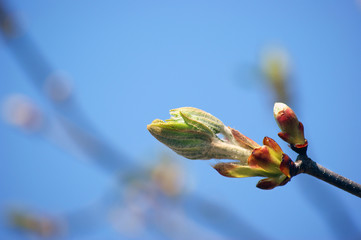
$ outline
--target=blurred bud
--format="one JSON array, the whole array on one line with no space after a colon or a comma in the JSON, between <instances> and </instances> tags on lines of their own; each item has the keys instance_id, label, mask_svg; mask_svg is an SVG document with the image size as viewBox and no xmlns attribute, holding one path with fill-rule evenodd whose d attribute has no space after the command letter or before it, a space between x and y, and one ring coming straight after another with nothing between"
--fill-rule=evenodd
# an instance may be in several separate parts
<instances>
[{"instance_id":1,"label":"blurred bud","mask_svg":"<svg viewBox=\"0 0 361 240\"><path fill-rule=\"evenodd\" d=\"M72 91L72 87L70 83L69 78L65 77L64 74L59 73L55 73L53 74L52 74L47 78L45 82L44 89L46 93L49 97L51 99L55 102L63 102L67 100L71 97Z\"/></svg>"},{"instance_id":2,"label":"blurred bud","mask_svg":"<svg viewBox=\"0 0 361 240\"><path fill-rule=\"evenodd\" d=\"M274 187L283 185L287 183L290 179L294 171L294 164L292 160L286 155L275 141L269 137L265 137L263 141L263 146L254 149L251 155L250 155L246 164L242 164L241 162L219 163L213 166L221 175L228 177L240 178L257 176L262 177L267 177L258 182L257 187L264 189L273 189Z\"/></svg>"},{"instance_id":3,"label":"blurred bud","mask_svg":"<svg viewBox=\"0 0 361 240\"><path fill-rule=\"evenodd\" d=\"M28 130L36 130L40 129L43 123L43 119L42 115L40 111L26 96L20 95L12 95L3 101L3 115L5 120L9 123L18 127Z\"/></svg>"},{"instance_id":4,"label":"blurred bud","mask_svg":"<svg viewBox=\"0 0 361 240\"><path fill-rule=\"evenodd\" d=\"M303 124L298 121L297 117L292 109L283 103L275 103L274 108L274 116L277 123L282 132L277 135L285 141L297 148L302 148L307 146L307 141L304 137L304 131Z\"/></svg>"},{"instance_id":5,"label":"blurred bud","mask_svg":"<svg viewBox=\"0 0 361 240\"><path fill-rule=\"evenodd\" d=\"M199 109L187 107L175 109L170 111L171 119L164 121L158 119L153 121L147 128L154 137L177 153L189 159L234 159L247 158L251 151L248 149L242 148L228 141L228 139L234 139L230 131L220 120L208 113ZM226 139L222 140L216 135L220 133L223 134Z\"/></svg>"},{"instance_id":6,"label":"blurred bud","mask_svg":"<svg viewBox=\"0 0 361 240\"><path fill-rule=\"evenodd\" d=\"M153 181L165 195L170 196L177 196L181 194L184 186L184 175L183 177L184 172L180 165L174 161L170 161L171 159L166 158L162 158L160 162L152 169L151 173L151 177Z\"/></svg>"},{"instance_id":7,"label":"blurred bud","mask_svg":"<svg viewBox=\"0 0 361 240\"><path fill-rule=\"evenodd\" d=\"M288 78L289 80L290 64L289 58L287 53L284 49L277 47L268 48L268 49L262 53L262 71L265 77L269 82L275 91L278 101L288 102L287 83Z\"/></svg>"},{"instance_id":8,"label":"blurred bud","mask_svg":"<svg viewBox=\"0 0 361 240\"><path fill-rule=\"evenodd\" d=\"M10 221L13 226L19 230L31 232L43 237L48 237L56 235L60 233L59 230L57 223L52 219L38 216L24 212L20 211L13 211L10 215Z\"/></svg>"}]
</instances>

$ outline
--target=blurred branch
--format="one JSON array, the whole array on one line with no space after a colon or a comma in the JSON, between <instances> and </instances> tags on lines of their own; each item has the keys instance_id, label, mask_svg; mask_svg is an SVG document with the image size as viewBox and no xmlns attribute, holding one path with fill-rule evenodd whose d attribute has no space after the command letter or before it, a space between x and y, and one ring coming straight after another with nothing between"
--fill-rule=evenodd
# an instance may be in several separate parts
<instances>
[{"instance_id":1,"label":"blurred branch","mask_svg":"<svg viewBox=\"0 0 361 240\"><path fill-rule=\"evenodd\" d=\"M214 228L220 228L230 237L236 239L240 238L242 235L242 239L253 240L264 239L270 239L270 237L265 235L259 228L255 228L250 224L237 216L231 211L229 211L226 207L222 207L215 204L207 199L205 199L200 196L194 195L193 197L183 199L187 203L186 205L188 209L192 214L206 222ZM197 211L192 210L197 208Z\"/></svg>"},{"instance_id":2,"label":"blurred branch","mask_svg":"<svg viewBox=\"0 0 361 240\"><path fill-rule=\"evenodd\" d=\"M52 96L48 96L52 100L53 106L57 112L63 128L72 139L86 154L91 155L93 159L105 169L112 172L117 171L129 165L133 161L123 161L128 158L122 155L109 144L104 139L101 135L89 121L77 103L74 96L68 95L67 98L56 101ZM25 71L38 90L42 91L46 85L48 79L54 71L50 64L30 37L21 28L12 15L8 13L2 1L0 1L0 25L5 41L19 63ZM58 78L58 87L62 80Z\"/></svg>"}]
</instances>

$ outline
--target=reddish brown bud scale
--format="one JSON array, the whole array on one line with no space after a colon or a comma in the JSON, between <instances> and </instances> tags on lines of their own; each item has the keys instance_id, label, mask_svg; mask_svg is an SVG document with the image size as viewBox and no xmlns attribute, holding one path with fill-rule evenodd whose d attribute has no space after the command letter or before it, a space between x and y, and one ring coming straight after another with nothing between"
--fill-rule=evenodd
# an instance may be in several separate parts
<instances>
[{"instance_id":1,"label":"reddish brown bud scale","mask_svg":"<svg viewBox=\"0 0 361 240\"><path fill-rule=\"evenodd\" d=\"M261 189L266 190L270 190L278 186L282 186L286 184L290 181L290 178L286 177L284 178L281 177L277 178L266 178L259 181L256 186Z\"/></svg>"},{"instance_id":2,"label":"reddish brown bud scale","mask_svg":"<svg viewBox=\"0 0 361 240\"><path fill-rule=\"evenodd\" d=\"M280 111L277 115L277 120L282 129L288 130L292 130L292 128L298 125L298 121L296 116L292 109L291 108L287 108L285 109Z\"/></svg>"},{"instance_id":3,"label":"reddish brown bud scale","mask_svg":"<svg viewBox=\"0 0 361 240\"><path fill-rule=\"evenodd\" d=\"M265 146L263 146L254 150L253 151L251 155L248 159L248 162L249 166L254 167L258 167L265 168L269 167L272 163L271 158L269 151L269 149Z\"/></svg>"},{"instance_id":4,"label":"reddish brown bud scale","mask_svg":"<svg viewBox=\"0 0 361 240\"><path fill-rule=\"evenodd\" d=\"M302 123L303 122L299 122L299 126L298 127L299 131L304 132L304 127Z\"/></svg>"},{"instance_id":5,"label":"reddish brown bud scale","mask_svg":"<svg viewBox=\"0 0 361 240\"><path fill-rule=\"evenodd\" d=\"M283 186L287 184L291 179L288 177L284 179L279 185L279 186Z\"/></svg>"},{"instance_id":6,"label":"reddish brown bud scale","mask_svg":"<svg viewBox=\"0 0 361 240\"><path fill-rule=\"evenodd\" d=\"M267 179L263 179L258 182L256 186L257 187L264 190L270 190L274 188L280 184L276 184L278 183L276 182L271 178L265 178Z\"/></svg>"},{"instance_id":7,"label":"reddish brown bud scale","mask_svg":"<svg viewBox=\"0 0 361 240\"><path fill-rule=\"evenodd\" d=\"M306 139L304 144L297 144L293 146L300 149L302 148L306 148L308 146L308 142Z\"/></svg>"},{"instance_id":8,"label":"reddish brown bud scale","mask_svg":"<svg viewBox=\"0 0 361 240\"><path fill-rule=\"evenodd\" d=\"M284 132L279 132L278 135L281 139L287 142L288 142L290 137L288 136L290 135Z\"/></svg>"},{"instance_id":9,"label":"reddish brown bud scale","mask_svg":"<svg viewBox=\"0 0 361 240\"><path fill-rule=\"evenodd\" d=\"M281 172L287 176L287 177L291 178L294 168L294 163L287 154L283 154L282 159L282 163L281 161L280 168Z\"/></svg>"},{"instance_id":10,"label":"reddish brown bud scale","mask_svg":"<svg viewBox=\"0 0 361 240\"><path fill-rule=\"evenodd\" d=\"M274 150L279 153L282 153L282 149L280 147L272 138L266 137L263 140L263 144L267 146L268 146Z\"/></svg>"},{"instance_id":11,"label":"reddish brown bud scale","mask_svg":"<svg viewBox=\"0 0 361 240\"><path fill-rule=\"evenodd\" d=\"M278 122L279 120L280 125L285 126L286 126L293 122L295 116L293 112L294 111L290 111L284 110L285 111L280 111L277 117Z\"/></svg>"},{"instance_id":12,"label":"reddish brown bud scale","mask_svg":"<svg viewBox=\"0 0 361 240\"><path fill-rule=\"evenodd\" d=\"M237 167L231 163L219 163L213 166L213 167L216 171L223 176L228 177L234 177L232 178L236 177L234 176L228 173L233 169Z\"/></svg>"},{"instance_id":13,"label":"reddish brown bud scale","mask_svg":"<svg viewBox=\"0 0 361 240\"><path fill-rule=\"evenodd\" d=\"M244 135L238 131L230 127L228 127L231 131L232 134L234 138L238 144L238 145L247 149L252 150L258 147L260 147L256 142Z\"/></svg>"}]
</instances>

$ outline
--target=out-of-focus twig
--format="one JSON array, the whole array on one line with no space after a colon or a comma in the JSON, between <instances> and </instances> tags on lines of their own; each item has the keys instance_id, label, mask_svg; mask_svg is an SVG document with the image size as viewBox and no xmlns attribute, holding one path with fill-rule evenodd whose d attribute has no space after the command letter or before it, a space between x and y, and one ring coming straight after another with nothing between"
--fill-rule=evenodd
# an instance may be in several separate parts
<instances>
[{"instance_id":1,"label":"out-of-focus twig","mask_svg":"<svg viewBox=\"0 0 361 240\"><path fill-rule=\"evenodd\" d=\"M80 107L78 105L74 96L70 95L61 101L50 101L52 102L63 128L71 138L85 153L90 155L102 168L112 172L116 172L120 169L124 169L130 165L132 161L126 161L127 157L122 154L107 143L96 128L90 123ZM19 63L28 75L30 79L38 89L44 93L44 88L47 84L47 79L55 72L49 63L36 45L15 20L12 15L8 13L2 1L0 1L0 25L5 41ZM51 100L55 100L51 96L48 96Z\"/></svg>"}]
</instances>

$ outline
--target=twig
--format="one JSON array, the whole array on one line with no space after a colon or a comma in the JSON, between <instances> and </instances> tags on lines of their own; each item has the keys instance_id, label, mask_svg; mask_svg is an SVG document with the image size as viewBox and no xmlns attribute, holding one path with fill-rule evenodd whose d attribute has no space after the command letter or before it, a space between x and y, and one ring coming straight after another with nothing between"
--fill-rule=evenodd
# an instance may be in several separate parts
<instances>
[{"instance_id":1,"label":"twig","mask_svg":"<svg viewBox=\"0 0 361 240\"><path fill-rule=\"evenodd\" d=\"M300 154L297 158L296 165L297 171L296 175L300 173L305 173L315 177L326 182L335 186L356 196L361 198L361 185L328 169L315 162L311 159L305 154Z\"/></svg>"}]
</instances>

